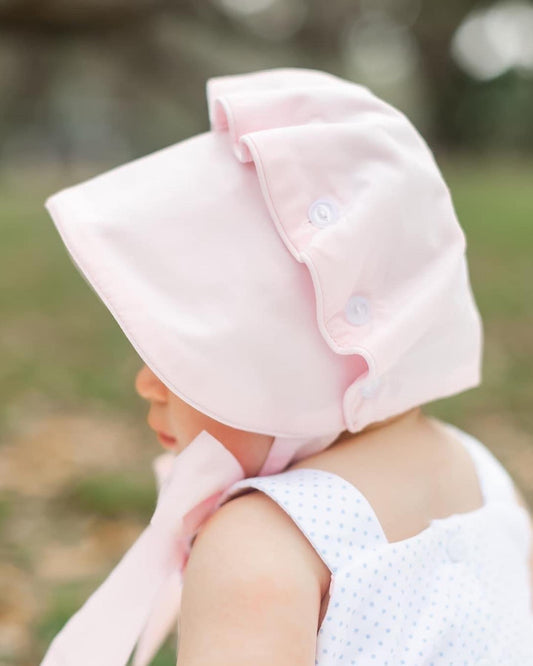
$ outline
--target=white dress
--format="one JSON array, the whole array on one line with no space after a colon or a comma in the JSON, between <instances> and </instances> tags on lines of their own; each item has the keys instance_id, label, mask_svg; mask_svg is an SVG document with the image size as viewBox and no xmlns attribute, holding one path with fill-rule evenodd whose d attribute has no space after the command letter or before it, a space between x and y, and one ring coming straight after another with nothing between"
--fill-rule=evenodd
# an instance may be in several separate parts
<instances>
[{"instance_id":1,"label":"white dress","mask_svg":"<svg viewBox=\"0 0 533 666\"><path fill-rule=\"evenodd\" d=\"M224 502L249 488L255 488L267 494L283 508L311 543L331 572L330 600L317 635L315 665L323 666L533 666L533 617L528 557L532 538L528 512L516 501L511 477L490 450L477 439L451 424L446 424L463 443L474 460L485 504L479 509L434 520L419 535L389 543L371 505L356 487L334 473L308 468L295 469L272 475L240 480L227 489Z\"/></svg>"}]
</instances>

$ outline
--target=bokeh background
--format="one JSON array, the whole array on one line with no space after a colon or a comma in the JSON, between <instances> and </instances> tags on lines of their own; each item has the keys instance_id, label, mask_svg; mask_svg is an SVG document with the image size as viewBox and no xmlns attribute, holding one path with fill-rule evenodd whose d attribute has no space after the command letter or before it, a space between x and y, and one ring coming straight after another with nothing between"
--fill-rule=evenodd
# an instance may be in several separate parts
<instances>
[{"instance_id":1,"label":"bokeh background","mask_svg":"<svg viewBox=\"0 0 533 666\"><path fill-rule=\"evenodd\" d=\"M42 203L50 193L209 128L204 84L207 77L281 66L318 67L365 85L406 113L431 146L447 180L467 239L471 282L485 326L483 386L426 406L423 411L454 423L482 439L506 466L529 502L533 503L532 321L533 123L533 2L474 2L466 0L51 0L4 0L0 1L0 472L0 664L27 666L39 663L50 640L108 573L141 532L152 514L156 493L150 460L162 450L146 423L147 407L134 391L133 380L142 363L113 319L75 270ZM175 664L172 637L157 656L156 666Z\"/></svg>"}]
</instances>

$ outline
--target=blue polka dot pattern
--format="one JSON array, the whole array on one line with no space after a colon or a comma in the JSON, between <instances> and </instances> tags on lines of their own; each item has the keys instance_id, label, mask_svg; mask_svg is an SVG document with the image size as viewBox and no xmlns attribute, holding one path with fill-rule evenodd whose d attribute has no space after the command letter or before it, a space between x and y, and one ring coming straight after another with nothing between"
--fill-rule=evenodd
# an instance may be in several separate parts
<instances>
[{"instance_id":1,"label":"blue polka dot pattern","mask_svg":"<svg viewBox=\"0 0 533 666\"><path fill-rule=\"evenodd\" d=\"M315 666L493 666L533 666L533 615L531 608L528 562L531 534L528 514L515 500L511 478L501 464L481 442L451 425L474 459L485 502L480 509L433 520L420 534L400 541L389 542L371 505L357 488L335 473L309 468L299 468L272 475L242 479L227 489L224 501L251 487L267 494L282 507L308 539L331 572L330 596L326 613L317 634Z\"/></svg>"}]
</instances>

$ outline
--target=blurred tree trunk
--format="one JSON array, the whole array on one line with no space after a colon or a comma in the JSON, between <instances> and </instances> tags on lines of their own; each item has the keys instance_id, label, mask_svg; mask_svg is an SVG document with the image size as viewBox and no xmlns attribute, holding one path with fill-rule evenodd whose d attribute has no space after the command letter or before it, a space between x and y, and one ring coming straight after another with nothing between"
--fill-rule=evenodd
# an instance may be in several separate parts
<instances>
[{"instance_id":1,"label":"blurred tree trunk","mask_svg":"<svg viewBox=\"0 0 533 666\"><path fill-rule=\"evenodd\" d=\"M457 130L457 120L455 113L459 105L459 100L464 96L466 89L472 85L472 81L462 73L450 55L450 46L453 35L462 21L473 8L479 8L493 3L488 0L448 0L444 3L440 0L424 0L420 14L412 28L422 55L421 68L426 79L426 87L430 95L433 135L429 138L434 146L439 144L450 147L456 146L461 137Z\"/></svg>"}]
</instances>

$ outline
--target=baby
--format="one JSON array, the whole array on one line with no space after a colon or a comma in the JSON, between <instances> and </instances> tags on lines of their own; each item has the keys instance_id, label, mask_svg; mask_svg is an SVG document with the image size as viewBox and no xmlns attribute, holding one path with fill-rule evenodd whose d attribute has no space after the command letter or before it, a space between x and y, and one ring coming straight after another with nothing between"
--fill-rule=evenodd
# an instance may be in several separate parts
<instances>
[{"instance_id":1,"label":"baby","mask_svg":"<svg viewBox=\"0 0 533 666\"><path fill-rule=\"evenodd\" d=\"M282 68L209 79L206 85L210 130L51 195L45 203L77 269L110 310L145 364L136 378L136 389L150 404L148 422L167 451L154 462L160 493L151 522L105 581L55 638L41 666L125 666L135 646L133 666L147 666L171 628L178 628L178 665L378 666L533 665L532 519L508 472L482 442L453 425L424 415L421 405L478 386L481 380L482 325L469 282L465 240L448 191L429 147L406 117L363 86L317 70Z\"/></svg>"}]
</instances>

